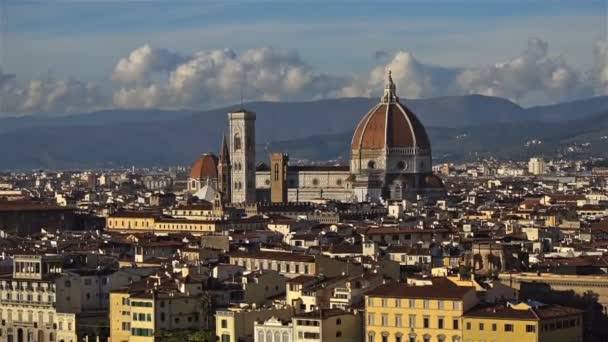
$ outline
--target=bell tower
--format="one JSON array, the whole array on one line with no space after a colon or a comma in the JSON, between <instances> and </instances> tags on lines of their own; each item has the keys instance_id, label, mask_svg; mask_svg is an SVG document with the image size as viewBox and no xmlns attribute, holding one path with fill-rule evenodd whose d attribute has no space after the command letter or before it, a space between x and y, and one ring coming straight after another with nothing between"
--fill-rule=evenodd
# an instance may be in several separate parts
<instances>
[{"instance_id":1,"label":"bell tower","mask_svg":"<svg viewBox=\"0 0 608 342\"><path fill-rule=\"evenodd\" d=\"M270 177L271 181L271 203L284 203L288 202L287 172L288 164L288 155L281 153L272 153L270 157L271 173Z\"/></svg>"},{"instance_id":2,"label":"bell tower","mask_svg":"<svg viewBox=\"0 0 608 342\"><path fill-rule=\"evenodd\" d=\"M255 113L243 109L236 112L228 113L229 123L230 146L229 151L231 162L231 166L230 170L231 176L231 189L230 191L232 203L256 203L255 168L256 159L255 154L255 121L256 117Z\"/></svg>"}]
</instances>

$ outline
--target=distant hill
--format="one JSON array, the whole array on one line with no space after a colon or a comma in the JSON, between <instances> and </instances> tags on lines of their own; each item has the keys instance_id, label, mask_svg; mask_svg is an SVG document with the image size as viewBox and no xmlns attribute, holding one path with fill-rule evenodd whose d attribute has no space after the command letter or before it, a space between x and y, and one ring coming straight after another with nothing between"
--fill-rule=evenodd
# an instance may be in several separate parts
<instances>
[{"instance_id":1,"label":"distant hill","mask_svg":"<svg viewBox=\"0 0 608 342\"><path fill-rule=\"evenodd\" d=\"M459 128L449 128L427 127L432 145L434 159L442 161L461 161L487 156L493 156L498 158L525 159L533 156L544 155L549 157L562 156L595 156L608 157L608 109L599 113L576 120L552 122L529 121L485 124ZM353 131L336 134L312 136L307 138L285 141L275 141L264 149L278 151L289 151L292 157L306 159L348 159L350 139Z\"/></svg>"},{"instance_id":2,"label":"distant hill","mask_svg":"<svg viewBox=\"0 0 608 342\"><path fill-rule=\"evenodd\" d=\"M69 168L167 165L188 164L202 152L218 150L221 137L227 127L227 112L235 110L235 106L206 111L111 110L61 117L29 117L0 119L0 169ZM608 134L605 124L608 120L608 97L601 97L562 104L525 109L503 98L470 95L404 101L426 125L430 135L434 157L460 160L481 153L501 153L505 156L533 153L553 153L564 144L576 144L591 139L599 139L590 146L602 146L602 134ZM257 112L257 136L261 160L265 159L264 150L285 150L295 157L311 159L327 159L347 155L352 132L359 121L378 100L365 98L349 98L295 103L289 102L256 102L245 104L246 108ZM525 142L536 137L547 142L540 145L524 148ZM582 120L564 123L569 117ZM603 148L597 148L597 153L605 153ZM590 153L596 147L588 147Z\"/></svg>"}]
</instances>

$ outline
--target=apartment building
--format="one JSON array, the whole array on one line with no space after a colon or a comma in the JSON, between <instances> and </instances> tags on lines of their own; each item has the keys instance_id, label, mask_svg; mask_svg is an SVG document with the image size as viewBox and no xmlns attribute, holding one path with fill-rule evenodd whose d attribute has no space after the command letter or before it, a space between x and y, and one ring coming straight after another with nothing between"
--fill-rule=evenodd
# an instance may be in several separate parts
<instances>
[{"instance_id":1,"label":"apartment building","mask_svg":"<svg viewBox=\"0 0 608 342\"><path fill-rule=\"evenodd\" d=\"M178 278L169 278L165 275L155 275L131 284L120 289L114 290L110 293L110 337L112 342L155 342L155 335L176 330L186 330L209 329L209 304L201 283L186 283L186 279Z\"/></svg>"},{"instance_id":2,"label":"apartment building","mask_svg":"<svg viewBox=\"0 0 608 342\"><path fill-rule=\"evenodd\" d=\"M365 310L366 318L365 341L370 342L399 342L462 341L462 318L464 313L476 305L478 301L474 286L460 286L447 278L429 278L409 283L389 283L378 287L368 292L365 297Z\"/></svg>"},{"instance_id":3,"label":"apartment building","mask_svg":"<svg viewBox=\"0 0 608 342\"><path fill-rule=\"evenodd\" d=\"M522 302L516 303L496 304L476 307L466 313L463 318L463 341L497 341L540 342L562 341L567 342L583 342L582 311L577 309L558 305L547 305L537 302Z\"/></svg>"}]
</instances>

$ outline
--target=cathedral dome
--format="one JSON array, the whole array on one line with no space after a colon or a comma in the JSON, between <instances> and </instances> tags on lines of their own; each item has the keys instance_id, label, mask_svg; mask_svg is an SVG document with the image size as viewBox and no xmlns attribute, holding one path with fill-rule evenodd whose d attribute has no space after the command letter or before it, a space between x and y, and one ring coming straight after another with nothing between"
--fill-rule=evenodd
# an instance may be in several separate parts
<instances>
[{"instance_id":1,"label":"cathedral dome","mask_svg":"<svg viewBox=\"0 0 608 342\"><path fill-rule=\"evenodd\" d=\"M409 108L399 102L399 98L396 95L396 88L389 71L383 97L380 102L369 111L359 123L352 138L351 147L354 150L380 150L386 148L415 148L429 150L430 146L429 140L425 130L422 124Z\"/></svg>"},{"instance_id":2,"label":"cathedral dome","mask_svg":"<svg viewBox=\"0 0 608 342\"><path fill-rule=\"evenodd\" d=\"M205 153L198 158L193 164L191 168L190 174L190 178L196 179L217 178L218 172L218 157L211 153Z\"/></svg>"}]
</instances>

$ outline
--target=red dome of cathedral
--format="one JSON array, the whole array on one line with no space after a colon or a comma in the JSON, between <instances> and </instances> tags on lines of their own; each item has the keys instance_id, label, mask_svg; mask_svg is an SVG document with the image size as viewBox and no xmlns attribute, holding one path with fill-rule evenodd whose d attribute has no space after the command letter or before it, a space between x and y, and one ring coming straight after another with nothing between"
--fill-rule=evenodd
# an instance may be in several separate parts
<instances>
[{"instance_id":1,"label":"red dome of cathedral","mask_svg":"<svg viewBox=\"0 0 608 342\"><path fill-rule=\"evenodd\" d=\"M389 70L387 82L381 102L372 108L363 118L359 123L353 136L351 147L354 150L375 150L387 148L398 148L417 147L421 149L430 149L430 145L428 137L422 124L409 108L399 102L399 99L396 95L396 89Z\"/></svg>"},{"instance_id":2,"label":"red dome of cathedral","mask_svg":"<svg viewBox=\"0 0 608 342\"><path fill-rule=\"evenodd\" d=\"M218 172L218 157L211 153L205 153L198 158L193 164L191 168L190 174L190 178L199 179L213 178L217 178Z\"/></svg>"}]
</instances>

